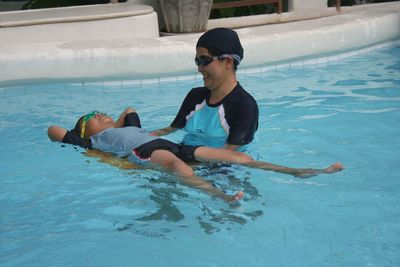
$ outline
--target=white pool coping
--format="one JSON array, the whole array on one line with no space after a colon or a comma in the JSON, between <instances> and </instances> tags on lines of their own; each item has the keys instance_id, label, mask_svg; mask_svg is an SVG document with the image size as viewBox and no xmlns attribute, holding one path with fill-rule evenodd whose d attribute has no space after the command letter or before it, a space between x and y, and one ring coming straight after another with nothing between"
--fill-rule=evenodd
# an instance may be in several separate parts
<instances>
[{"instance_id":1,"label":"white pool coping","mask_svg":"<svg viewBox=\"0 0 400 267\"><path fill-rule=\"evenodd\" d=\"M197 69L193 62L195 51L195 45L200 34L187 34L183 35L153 38L135 38L129 39L62 42L11 44L0 45L0 85L4 86L25 83L49 81L69 81L76 82L118 80L136 80L140 81L153 80L173 79L187 75L196 75ZM387 3L366 5L349 8L342 8L343 12L337 15L316 19L237 29L245 51L245 56L238 70L262 68L296 62L307 61L314 57L334 57L340 54L375 46L398 39L400 35L400 2L389 2Z\"/></svg>"},{"instance_id":2,"label":"white pool coping","mask_svg":"<svg viewBox=\"0 0 400 267\"><path fill-rule=\"evenodd\" d=\"M105 4L65 7L5 12L0 12L0 48L22 44L32 45L38 43L50 43L77 42L99 40L113 40L143 38L159 38L158 17L152 6L134 3L133 1L128 1L120 4Z\"/></svg>"},{"instance_id":3,"label":"white pool coping","mask_svg":"<svg viewBox=\"0 0 400 267\"><path fill-rule=\"evenodd\" d=\"M81 6L73 6L69 7L53 8L30 10L22 10L11 12L4 12L0 13L0 27L11 27L58 23L79 22L97 20L111 19L124 17L146 15L151 13L154 11L152 7L147 5L135 4L128 2L122 5L116 4L104 4Z\"/></svg>"}]
</instances>

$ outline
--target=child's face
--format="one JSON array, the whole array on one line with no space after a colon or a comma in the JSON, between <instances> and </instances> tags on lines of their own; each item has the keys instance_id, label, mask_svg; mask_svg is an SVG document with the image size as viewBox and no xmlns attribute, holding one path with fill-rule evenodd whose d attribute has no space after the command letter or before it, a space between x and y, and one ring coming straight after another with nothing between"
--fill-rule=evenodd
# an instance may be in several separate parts
<instances>
[{"instance_id":1,"label":"child's face","mask_svg":"<svg viewBox=\"0 0 400 267\"><path fill-rule=\"evenodd\" d=\"M89 137L98 133L108 128L115 127L115 123L113 119L105 114L101 113L98 113L91 118L86 122L86 126L85 137Z\"/></svg>"}]
</instances>

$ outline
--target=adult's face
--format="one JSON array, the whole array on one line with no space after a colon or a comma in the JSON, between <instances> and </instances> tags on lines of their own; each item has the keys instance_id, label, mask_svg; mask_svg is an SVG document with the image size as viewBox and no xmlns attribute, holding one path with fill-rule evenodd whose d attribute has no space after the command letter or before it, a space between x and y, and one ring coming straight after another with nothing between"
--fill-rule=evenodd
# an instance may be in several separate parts
<instances>
[{"instance_id":1,"label":"adult's face","mask_svg":"<svg viewBox=\"0 0 400 267\"><path fill-rule=\"evenodd\" d=\"M198 71L202 74L203 78L204 86L211 90L217 90L223 84L224 80L228 78L228 75L232 74L232 67L228 59L224 59L220 60L219 59L215 59L205 66L201 64L198 67ZM212 57L207 48L199 47L196 50L196 58L208 57Z\"/></svg>"}]
</instances>

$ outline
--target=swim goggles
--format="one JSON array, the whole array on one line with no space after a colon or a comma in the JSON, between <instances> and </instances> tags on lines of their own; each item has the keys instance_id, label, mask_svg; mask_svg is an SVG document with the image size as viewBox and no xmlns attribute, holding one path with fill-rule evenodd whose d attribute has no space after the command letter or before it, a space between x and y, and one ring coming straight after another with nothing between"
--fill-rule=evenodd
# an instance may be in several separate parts
<instances>
[{"instance_id":1,"label":"swim goggles","mask_svg":"<svg viewBox=\"0 0 400 267\"><path fill-rule=\"evenodd\" d=\"M238 55L232 54L222 54L224 55L214 56L202 55L202 56L194 58L195 64L198 66L204 66L204 67L208 65L213 61L217 59L220 60L227 58L233 58L237 63L238 66L241 60L241 59Z\"/></svg>"},{"instance_id":2,"label":"swim goggles","mask_svg":"<svg viewBox=\"0 0 400 267\"><path fill-rule=\"evenodd\" d=\"M83 116L81 128L81 130L80 134L81 138L84 138L85 134L86 127L86 123L91 119L97 115L107 116L106 114L98 111L94 111L92 112L87 114Z\"/></svg>"}]
</instances>

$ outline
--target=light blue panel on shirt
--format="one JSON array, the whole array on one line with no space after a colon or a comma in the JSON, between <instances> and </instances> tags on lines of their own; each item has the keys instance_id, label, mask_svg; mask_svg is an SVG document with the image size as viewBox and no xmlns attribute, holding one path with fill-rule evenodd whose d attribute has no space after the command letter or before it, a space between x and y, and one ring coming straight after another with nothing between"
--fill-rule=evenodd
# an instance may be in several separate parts
<instances>
[{"instance_id":1,"label":"light blue panel on shirt","mask_svg":"<svg viewBox=\"0 0 400 267\"><path fill-rule=\"evenodd\" d=\"M207 106L204 101L202 104L196 106L196 110L187 116L187 120L186 125L184 129L188 132L195 133L200 133L212 137L222 137L227 138L229 129L225 120L223 106L213 107ZM223 128L226 127L226 129Z\"/></svg>"}]
</instances>

